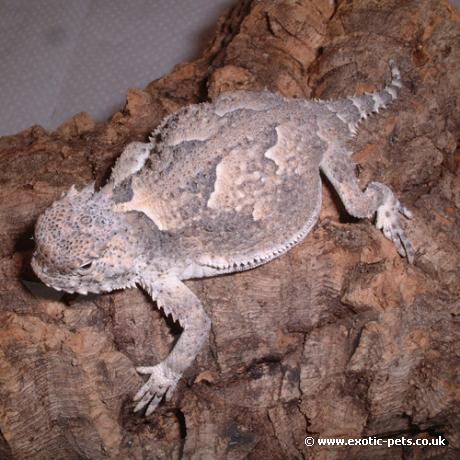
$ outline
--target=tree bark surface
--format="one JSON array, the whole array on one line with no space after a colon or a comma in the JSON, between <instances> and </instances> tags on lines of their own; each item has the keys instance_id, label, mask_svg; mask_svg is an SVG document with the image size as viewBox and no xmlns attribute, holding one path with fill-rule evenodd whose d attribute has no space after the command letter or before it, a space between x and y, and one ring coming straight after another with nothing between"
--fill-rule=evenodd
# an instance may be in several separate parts
<instances>
[{"instance_id":1,"label":"tree bark surface","mask_svg":"<svg viewBox=\"0 0 460 460\"><path fill-rule=\"evenodd\" d=\"M457 143L460 136L460 15L446 0L346 0L335 2L324 0L241 0L220 20L213 42L198 60L177 67L171 74L141 89L129 89L125 109L103 124L95 124L87 114L78 114L52 133L37 126L0 140L0 459L288 459L460 459L459 232L460 187ZM143 382L134 367L155 363L167 355L178 333L140 289L95 296L62 295L44 287L29 269L33 246L31 237L37 216L74 183L80 187L94 179L101 185L126 142L144 140L164 116L185 105L214 98L221 92L234 89L271 90L290 96L331 99L380 88L389 80L389 58L398 62L404 84L402 95L389 109L365 122L352 146L362 187L373 179L390 185L414 215L406 229L417 251L415 265L409 265L370 222L349 219L328 184L323 185L324 203L319 223L303 242L283 256L257 270L186 283L202 301L213 323L210 340L180 383L172 401L163 404L147 420L133 413L132 397ZM449 447L370 446L306 447L304 437L362 438L367 437L434 439L441 435L448 440Z\"/></svg>"}]
</instances>

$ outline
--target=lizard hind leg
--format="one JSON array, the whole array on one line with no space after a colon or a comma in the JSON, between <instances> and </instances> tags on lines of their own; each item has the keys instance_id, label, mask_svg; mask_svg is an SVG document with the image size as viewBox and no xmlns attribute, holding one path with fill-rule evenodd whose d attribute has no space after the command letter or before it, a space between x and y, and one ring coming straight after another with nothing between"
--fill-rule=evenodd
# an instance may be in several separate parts
<instances>
[{"instance_id":1,"label":"lizard hind leg","mask_svg":"<svg viewBox=\"0 0 460 460\"><path fill-rule=\"evenodd\" d=\"M400 223L399 217L400 213L409 219L412 218L412 213L400 203L389 188L383 184L376 182L369 183L368 189L374 189L383 196L382 204L376 209L376 219L375 224L378 229L382 230L386 238L394 242L396 249L401 256L406 256L409 262L413 264L414 258L414 250L410 241Z\"/></svg>"},{"instance_id":2,"label":"lizard hind leg","mask_svg":"<svg viewBox=\"0 0 460 460\"><path fill-rule=\"evenodd\" d=\"M401 214L408 218L412 217L412 213L401 204L389 187L381 183L371 182L363 192L360 188L354 170L354 164L346 150L337 145L329 147L321 162L320 167L339 195L348 213L354 217L363 218L371 218L376 215L375 225L378 229L382 230L385 236L395 244L396 249L401 256L406 257L411 264L414 260L414 249L404 230L400 218Z\"/></svg>"}]
</instances>

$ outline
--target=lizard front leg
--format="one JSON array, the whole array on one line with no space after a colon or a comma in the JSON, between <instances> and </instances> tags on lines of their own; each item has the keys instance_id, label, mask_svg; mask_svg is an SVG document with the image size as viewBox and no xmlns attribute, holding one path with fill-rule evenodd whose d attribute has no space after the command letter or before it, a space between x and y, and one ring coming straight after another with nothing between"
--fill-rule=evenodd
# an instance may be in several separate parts
<instances>
[{"instance_id":1,"label":"lizard front leg","mask_svg":"<svg viewBox=\"0 0 460 460\"><path fill-rule=\"evenodd\" d=\"M132 142L126 146L113 167L109 181L107 185L111 187L114 186L119 185L123 180L141 170L148 158L152 148L152 143Z\"/></svg>"},{"instance_id":2,"label":"lizard front leg","mask_svg":"<svg viewBox=\"0 0 460 460\"><path fill-rule=\"evenodd\" d=\"M180 323L184 330L170 354L161 362L155 366L143 367L138 367L137 372L151 376L134 397L134 401L139 401L134 409L135 412L147 407L146 416L150 415L155 409L164 396L167 401L171 398L178 381L184 372L192 363L208 337L211 323L198 298L176 276L163 276L152 280L144 279L139 283L150 295L164 311L166 315L171 314L172 318Z\"/></svg>"}]
</instances>

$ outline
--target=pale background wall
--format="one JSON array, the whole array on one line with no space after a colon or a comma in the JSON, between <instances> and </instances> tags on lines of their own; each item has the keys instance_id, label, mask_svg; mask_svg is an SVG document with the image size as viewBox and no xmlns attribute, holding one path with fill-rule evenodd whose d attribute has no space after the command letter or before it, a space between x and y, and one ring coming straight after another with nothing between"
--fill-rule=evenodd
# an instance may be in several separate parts
<instances>
[{"instance_id":1,"label":"pale background wall","mask_svg":"<svg viewBox=\"0 0 460 460\"><path fill-rule=\"evenodd\" d=\"M127 87L143 87L152 80L170 72L176 64L196 58L211 36L218 18L235 0L0 0L0 135L13 134L34 124L39 124L47 128L54 128L78 111L86 111L100 122L124 105Z\"/></svg>"},{"instance_id":2,"label":"pale background wall","mask_svg":"<svg viewBox=\"0 0 460 460\"><path fill-rule=\"evenodd\" d=\"M0 135L13 134L34 124L52 129L77 112L85 111L91 114L97 121L101 121L123 106L127 87L143 87L152 80L170 72L175 64L197 57L211 34L218 18L235 0L0 0ZM459 8L460 0L452 0Z\"/></svg>"}]
</instances>

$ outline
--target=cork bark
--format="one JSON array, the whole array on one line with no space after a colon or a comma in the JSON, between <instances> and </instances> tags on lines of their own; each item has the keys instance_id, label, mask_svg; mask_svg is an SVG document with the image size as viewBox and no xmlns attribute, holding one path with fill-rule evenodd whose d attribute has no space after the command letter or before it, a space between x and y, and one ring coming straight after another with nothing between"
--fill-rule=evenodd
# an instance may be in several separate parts
<instances>
[{"instance_id":1,"label":"cork bark","mask_svg":"<svg viewBox=\"0 0 460 460\"><path fill-rule=\"evenodd\" d=\"M87 114L78 114L51 133L37 126L0 140L0 456L4 459L291 459L452 459L460 457L459 314L459 229L460 187L457 142L460 137L460 14L444 0L343 0L335 3L327 0L241 0L219 21L213 41L198 60L183 65L143 89L129 89L125 108L105 123L95 124ZM324 201L319 223L301 244L270 264L242 273L186 283L200 297L213 323L210 341L180 383L172 401L164 404L148 419L133 414L132 397L143 381L134 366L155 363L166 356L180 330L157 311L153 302L140 290L83 296L64 295L44 287L30 270L33 226L38 215L73 184L104 181L126 142L144 139L165 115L184 105L215 98L220 92L233 89L269 89L288 96L334 98L381 88L389 79L388 59L398 61L405 86L401 98L380 116L369 118L352 144L361 185L375 179L390 185L414 215L406 230L417 251L415 265L409 265L370 222L350 219L327 182L323 187ZM304 437L408 437L428 440L441 435L448 440L449 447L305 447Z\"/></svg>"}]
</instances>

